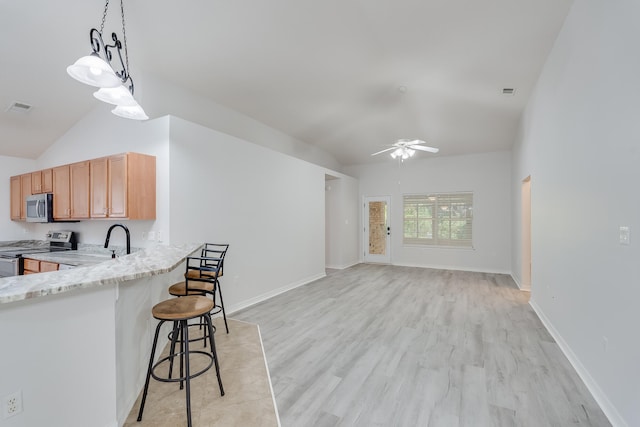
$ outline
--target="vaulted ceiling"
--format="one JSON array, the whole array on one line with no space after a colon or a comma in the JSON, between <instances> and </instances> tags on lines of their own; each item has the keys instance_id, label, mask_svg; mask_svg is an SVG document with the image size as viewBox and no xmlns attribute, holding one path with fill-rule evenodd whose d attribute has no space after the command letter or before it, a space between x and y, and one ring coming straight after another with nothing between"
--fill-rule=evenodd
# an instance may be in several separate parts
<instances>
[{"instance_id":1,"label":"vaulted ceiling","mask_svg":"<svg viewBox=\"0 0 640 427\"><path fill-rule=\"evenodd\" d=\"M296 138L329 151L343 165L387 160L369 155L400 138L421 139L441 150L438 156L509 149L514 139L517 123L548 54L573 0L189 0L185 1L147 0L125 0L126 29L132 73L153 70L154 75L244 114ZM99 27L104 3L100 0L16 1L0 0L0 155L36 158L98 103L88 88L67 76L66 67L90 51L89 28ZM105 26L105 36L115 30L122 39L119 1L112 0ZM34 106L27 114L6 110L15 101ZM503 88L515 88L515 95L503 95Z\"/></svg>"}]
</instances>

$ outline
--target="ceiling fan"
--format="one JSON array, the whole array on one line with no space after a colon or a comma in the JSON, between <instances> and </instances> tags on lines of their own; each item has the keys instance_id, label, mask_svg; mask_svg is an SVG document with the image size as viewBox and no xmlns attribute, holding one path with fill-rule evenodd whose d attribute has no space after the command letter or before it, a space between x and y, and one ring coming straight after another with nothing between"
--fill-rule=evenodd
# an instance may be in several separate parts
<instances>
[{"instance_id":1,"label":"ceiling fan","mask_svg":"<svg viewBox=\"0 0 640 427\"><path fill-rule=\"evenodd\" d=\"M432 153L437 153L440 149L424 145L426 141L419 140L399 139L399 140L390 146L391 147L372 154L372 156L391 151L390 156L395 159L399 157L402 161L414 155L416 150L429 152Z\"/></svg>"}]
</instances>

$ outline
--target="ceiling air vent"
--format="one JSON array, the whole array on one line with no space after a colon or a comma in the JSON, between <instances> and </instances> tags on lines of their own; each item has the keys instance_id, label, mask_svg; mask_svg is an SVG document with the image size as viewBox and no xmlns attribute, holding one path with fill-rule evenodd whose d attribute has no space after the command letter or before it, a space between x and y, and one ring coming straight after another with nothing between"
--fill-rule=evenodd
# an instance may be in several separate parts
<instances>
[{"instance_id":1,"label":"ceiling air vent","mask_svg":"<svg viewBox=\"0 0 640 427\"><path fill-rule=\"evenodd\" d=\"M512 96L515 94L515 89L513 88L504 88L503 87L502 92L503 95Z\"/></svg>"},{"instance_id":2,"label":"ceiling air vent","mask_svg":"<svg viewBox=\"0 0 640 427\"><path fill-rule=\"evenodd\" d=\"M12 112L25 113L31 110L32 109L32 105L20 102L14 102L7 108L6 112Z\"/></svg>"}]
</instances>

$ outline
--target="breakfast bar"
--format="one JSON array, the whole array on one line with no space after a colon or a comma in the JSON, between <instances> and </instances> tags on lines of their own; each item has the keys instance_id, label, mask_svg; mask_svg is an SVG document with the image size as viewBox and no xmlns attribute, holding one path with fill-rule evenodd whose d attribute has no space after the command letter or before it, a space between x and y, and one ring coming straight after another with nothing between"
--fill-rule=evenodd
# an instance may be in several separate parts
<instances>
[{"instance_id":1,"label":"breakfast bar","mask_svg":"<svg viewBox=\"0 0 640 427\"><path fill-rule=\"evenodd\" d=\"M156 246L112 259L89 254L75 254L85 258L71 269L0 279L0 330L3 339L0 349L1 382L0 395L17 392L26 409L22 416L5 420L8 426L48 425L114 427L122 425L135 401L143 382L155 324L150 314L152 305L168 297L167 288L184 274L183 263L186 257L199 251L203 244ZM66 263L73 266L73 259Z\"/></svg>"}]
</instances>

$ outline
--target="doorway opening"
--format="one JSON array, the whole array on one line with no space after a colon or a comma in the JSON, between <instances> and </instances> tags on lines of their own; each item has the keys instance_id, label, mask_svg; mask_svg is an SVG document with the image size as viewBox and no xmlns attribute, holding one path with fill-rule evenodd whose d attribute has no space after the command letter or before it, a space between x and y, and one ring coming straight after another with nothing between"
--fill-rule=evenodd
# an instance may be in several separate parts
<instances>
[{"instance_id":1,"label":"doorway opening","mask_svg":"<svg viewBox=\"0 0 640 427\"><path fill-rule=\"evenodd\" d=\"M363 219L364 229L363 237L364 257L364 262L381 263L391 263L390 244L390 219L389 215L390 211L390 196L381 196L379 197L364 197Z\"/></svg>"}]
</instances>

